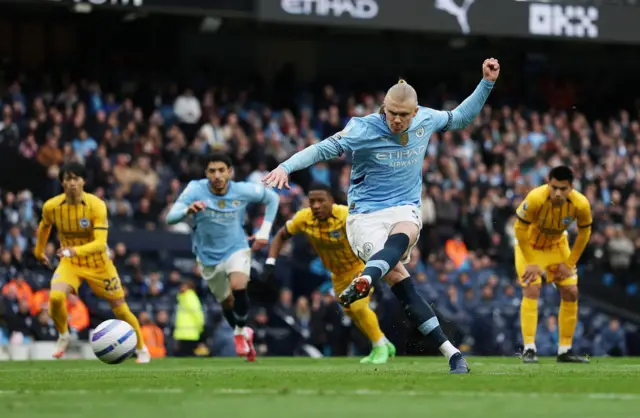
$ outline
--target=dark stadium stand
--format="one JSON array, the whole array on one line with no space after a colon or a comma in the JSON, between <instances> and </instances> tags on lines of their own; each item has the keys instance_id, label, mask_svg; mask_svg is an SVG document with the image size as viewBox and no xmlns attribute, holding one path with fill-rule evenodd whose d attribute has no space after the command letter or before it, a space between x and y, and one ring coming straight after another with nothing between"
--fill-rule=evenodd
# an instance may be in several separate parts
<instances>
[{"instance_id":1,"label":"dark stadium stand","mask_svg":"<svg viewBox=\"0 0 640 418\"><path fill-rule=\"evenodd\" d=\"M181 279L196 276L186 223L167 228L161 220L188 180L203 176L202 157L214 149L229 152L235 163L235 179L259 182L266 172L295 152L340 130L351 117L377 111L385 86L398 74L379 76L385 83L376 91L350 73L355 88L328 71L307 82L295 79L296 68L270 69L271 81L259 81L241 64L236 75L228 62L216 68L212 61L169 68L180 51L168 33L156 35L167 47L166 57L160 46L151 47L157 72L148 69L138 56L112 61L135 29L128 29L110 44L105 33L98 42L109 51L86 56L86 66L68 63L63 50L50 61L31 66L5 51L0 40L0 57L7 55L0 81L0 289L0 345L8 343L19 332L36 339L39 334L24 327L24 318L16 319L21 299L28 302L33 316L38 315L43 303L32 294L47 288L51 272L41 268L30 254L43 200L61 192L56 176L61 163L79 161L88 167L88 190L107 201L111 225L109 241L134 313L149 313L148 324L156 323L163 332L168 355L172 355L172 318ZM448 331L465 351L482 355L513 355L520 350L519 309L521 293L513 273L514 210L529 189L544 182L550 167L566 162L576 170L576 187L590 199L594 214L594 233L580 263L580 284L583 294L575 346L578 351L595 355L640 354L637 316L640 312L640 127L638 109L630 106L632 92L621 93L620 106L612 106L610 88L594 93L604 98L601 110L585 92L598 71L572 83L548 70L552 64L521 58L523 68L533 73L526 83L508 70L482 113L470 127L460 132L433 135L423 167L424 191L422 206L424 229L409 268L423 296L434 303ZM266 252L255 254L252 272L252 323L262 355L299 355L305 343L328 355L365 354L368 344L342 313L329 291L328 274L304 238L296 238L277 263L278 287L259 281ZM348 189L350 162L348 157L295 174L291 191L283 191L275 231L306 203L305 190L312 180L330 185L343 203ZM438 70L447 85L423 83L424 102L447 109L460 102L480 76L476 53L466 51L463 78ZM415 336L402 326L403 314L385 287L374 299L384 332L399 345L400 353L429 353L434 349L415 342ZM208 324L202 338L212 355L235 355L229 345L232 335L207 287L199 287ZM558 294L550 284L543 288L538 339L540 355L556 354ZM93 326L112 315L109 306L84 289L80 293ZM77 59L90 49L79 37L88 30L87 23L76 23ZM261 222L261 208L250 208L246 228L250 235ZM220 35L225 40L245 31L261 33L262 28L235 27ZM148 33L132 44L134 49L146 44ZM217 44L216 53L223 57L226 49ZM423 73L413 67L409 72L419 78ZM507 50L509 46L496 42L496 49ZM128 77L127 62L136 68ZM162 27L158 20L145 27Z\"/></svg>"}]
</instances>

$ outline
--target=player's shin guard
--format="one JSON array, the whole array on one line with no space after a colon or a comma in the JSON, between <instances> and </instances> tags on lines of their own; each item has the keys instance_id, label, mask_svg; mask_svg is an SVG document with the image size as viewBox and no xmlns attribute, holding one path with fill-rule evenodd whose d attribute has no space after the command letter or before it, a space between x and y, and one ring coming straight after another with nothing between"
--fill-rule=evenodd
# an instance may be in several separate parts
<instances>
[{"instance_id":1,"label":"player's shin guard","mask_svg":"<svg viewBox=\"0 0 640 418\"><path fill-rule=\"evenodd\" d=\"M559 325L559 337L558 354L560 355L568 352L571 348L577 322L578 314L578 301L568 301L562 300L560 306L558 321Z\"/></svg>"},{"instance_id":2,"label":"player's shin guard","mask_svg":"<svg viewBox=\"0 0 640 418\"><path fill-rule=\"evenodd\" d=\"M53 290L50 292L49 303L49 312L52 319L54 323L56 330L61 334L66 334L68 331L68 315L66 306L66 302L67 298L65 293L57 290Z\"/></svg>"},{"instance_id":3,"label":"player's shin guard","mask_svg":"<svg viewBox=\"0 0 640 418\"><path fill-rule=\"evenodd\" d=\"M418 330L424 335L432 339L443 354L449 359L455 354L459 352L448 340L441 327L435 313L431 307L417 292L410 277L409 277L394 285L391 289L394 293L402 305L407 316L412 322L418 326Z\"/></svg>"},{"instance_id":4,"label":"player's shin guard","mask_svg":"<svg viewBox=\"0 0 640 418\"><path fill-rule=\"evenodd\" d=\"M522 336L525 350L532 349L535 351L535 339L538 320L538 300L525 297L523 297L521 305L520 314Z\"/></svg>"},{"instance_id":5,"label":"player's shin guard","mask_svg":"<svg viewBox=\"0 0 640 418\"><path fill-rule=\"evenodd\" d=\"M234 313L235 325L236 327L241 328L245 327L247 318L248 317L249 303L248 294L246 289L242 289L233 291L234 302L233 315Z\"/></svg>"},{"instance_id":6,"label":"player's shin guard","mask_svg":"<svg viewBox=\"0 0 640 418\"><path fill-rule=\"evenodd\" d=\"M382 250L371 256L364 269L362 276L367 276L371 277L371 282L373 286L376 286L381 278L392 268L399 262L402 256L406 251L409 245L409 236L403 233L395 234L389 236Z\"/></svg>"},{"instance_id":7,"label":"player's shin guard","mask_svg":"<svg viewBox=\"0 0 640 418\"><path fill-rule=\"evenodd\" d=\"M126 303L120 305L113 309L113 312L116 317L117 318L128 323L134 330L136 334L137 340L137 344L136 348L141 350L144 346L144 340L142 334L140 325L138 320L134 314L131 311Z\"/></svg>"}]
</instances>

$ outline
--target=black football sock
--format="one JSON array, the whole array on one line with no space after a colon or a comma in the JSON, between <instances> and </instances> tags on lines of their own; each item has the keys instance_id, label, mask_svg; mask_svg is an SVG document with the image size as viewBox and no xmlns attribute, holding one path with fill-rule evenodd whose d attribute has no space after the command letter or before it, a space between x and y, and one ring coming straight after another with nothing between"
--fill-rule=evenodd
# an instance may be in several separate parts
<instances>
[{"instance_id":1,"label":"black football sock","mask_svg":"<svg viewBox=\"0 0 640 418\"><path fill-rule=\"evenodd\" d=\"M242 289L233 291L234 305L233 311L235 319L235 325L241 328L246 325L246 321L248 316L249 304L248 294L246 289Z\"/></svg>"},{"instance_id":2,"label":"black football sock","mask_svg":"<svg viewBox=\"0 0 640 418\"><path fill-rule=\"evenodd\" d=\"M414 323L422 334L431 338L438 347L448 341L431 306L418 294L410 277L409 277L390 287L400 302L409 320Z\"/></svg>"},{"instance_id":3,"label":"black football sock","mask_svg":"<svg viewBox=\"0 0 640 418\"><path fill-rule=\"evenodd\" d=\"M409 236L403 233L397 233L389 236L382 250L371 256L365 267L362 275L367 275L371 277L373 286L376 286L381 278L386 275L389 270L395 267L400 260L402 256L406 251L409 245Z\"/></svg>"},{"instance_id":4,"label":"black football sock","mask_svg":"<svg viewBox=\"0 0 640 418\"><path fill-rule=\"evenodd\" d=\"M232 328L235 328L236 324L235 314L234 313L233 309L223 309L223 314L226 320Z\"/></svg>"}]
</instances>

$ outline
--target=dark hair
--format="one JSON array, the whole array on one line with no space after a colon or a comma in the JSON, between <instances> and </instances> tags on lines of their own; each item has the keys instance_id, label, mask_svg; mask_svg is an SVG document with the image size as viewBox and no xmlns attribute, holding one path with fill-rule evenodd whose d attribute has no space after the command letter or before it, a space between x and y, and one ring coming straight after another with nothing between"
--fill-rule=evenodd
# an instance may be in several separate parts
<instances>
[{"instance_id":1,"label":"dark hair","mask_svg":"<svg viewBox=\"0 0 640 418\"><path fill-rule=\"evenodd\" d=\"M549 181L553 179L560 181L567 181L572 185L574 180L574 175L573 170L569 167L564 165L562 166L558 166L553 168L549 173Z\"/></svg>"},{"instance_id":2,"label":"dark hair","mask_svg":"<svg viewBox=\"0 0 640 418\"><path fill-rule=\"evenodd\" d=\"M62 183L67 174L72 174L80 178L85 179L86 177L86 171L85 167L81 164L76 162L71 162L63 165L59 172L59 179Z\"/></svg>"},{"instance_id":3,"label":"dark hair","mask_svg":"<svg viewBox=\"0 0 640 418\"><path fill-rule=\"evenodd\" d=\"M324 191L331 197L333 197L333 195L331 187L325 184L321 183L312 183L309 188L309 192L314 191Z\"/></svg>"},{"instance_id":4,"label":"dark hair","mask_svg":"<svg viewBox=\"0 0 640 418\"><path fill-rule=\"evenodd\" d=\"M224 163L227 167L227 168L231 168L232 166L232 161L230 157L226 154L221 152L216 152L212 153L207 157L205 162L206 166L213 162L220 162Z\"/></svg>"}]
</instances>

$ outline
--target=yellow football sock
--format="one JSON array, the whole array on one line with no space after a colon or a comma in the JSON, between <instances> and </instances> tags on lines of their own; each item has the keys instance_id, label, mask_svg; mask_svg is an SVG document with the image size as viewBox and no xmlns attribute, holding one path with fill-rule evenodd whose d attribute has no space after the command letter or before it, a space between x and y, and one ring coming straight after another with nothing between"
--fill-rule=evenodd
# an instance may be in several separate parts
<instances>
[{"instance_id":1,"label":"yellow football sock","mask_svg":"<svg viewBox=\"0 0 640 418\"><path fill-rule=\"evenodd\" d=\"M64 292L56 290L51 290L49 298L49 313L59 334L64 334L68 332L68 315L66 305L66 295Z\"/></svg>"},{"instance_id":2,"label":"yellow football sock","mask_svg":"<svg viewBox=\"0 0 640 418\"><path fill-rule=\"evenodd\" d=\"M559 347L567 349L571 348L577 322L578 314L578 301L568 301L562 300L560 306L558 322L559 324Z\"/></svg>"},{"instance_id":3,"label":"yellow football sock","mask_svg":"<svg viewBox=\"0 0 640 418\"><path fill-rule=\"evenodd\" d=\"M126 322L131 325L135 332L137 337L137 344L136 348L141 350L144 346L144 342L139 322L135 315L131 311L126 303L121 305L120 305L113 310L114 315L119 319Z\"/></svg>"},{"instance_id":4,"label":"yellow football sock","mask_svg":"<svg viewBox=\"0 0 640 418\"><path fill-rule=\"evenodd\" d=\"M535 339L538 320L538 300L525 297L523 297L521 305L520 315L522 336L524 345L528 345L535 344Z\"/></svg>"},{"instance_id":5,"label":"yellow football sock","mask_svg":"<svg viewBox=\"0 0 640 418\"><path fill-rule=\"evenodd\" d=\"M355 324L372 343L379 343L384 337L384 335L380 328L377 316L369 306L368 307L369 297L356 302L351 305L350 308L345 310L348 316L353 320Z\"/></svg>"}]
</instances>

